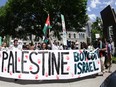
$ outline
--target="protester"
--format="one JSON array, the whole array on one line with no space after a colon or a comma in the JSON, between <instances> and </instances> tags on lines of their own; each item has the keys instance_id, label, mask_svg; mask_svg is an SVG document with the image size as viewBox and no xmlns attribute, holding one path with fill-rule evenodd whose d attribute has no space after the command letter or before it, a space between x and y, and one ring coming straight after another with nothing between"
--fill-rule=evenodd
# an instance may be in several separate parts
<instances>
[{"instance_id":1,"label":"protester","mask_svg":"<svg viewBox=\"0 0 116 87\"><path fill-rule=\"evenodd\" d=\"M14 39L13 43L13 47L12 45L8 48L11 50L22 50L22 48L18 43L18 39Z\"/></svg>"},{"instance_id":2,"label":"protester","mask_svg":"<svg viewBox=\"0 0 116 87\"><path fill-rule=\"evenodd\" d=\"M75 45L75 49L79 49L79 43L76 39Z\"/></svg>"},{"instance_id":3,"label":"protester","mask_svg":"<svg viewBox=\"0 0 116 87\"><path fill-rule=\"evenodd\" d=\"M105 62L106 50L105 42L104 44L101 38L99 38L98 41L98 46L97 46L99 49L99 55L101 64L101 68L102 74L103 75L105 71L104 72L105 69L105 65L104 67Z\"/></svg>"},{"instance_id":4,"label":"protester","mask_svg":"<svg viewBox=\"0 0 116 87\"><path fill-rule=\"evenodd\" d=\"M87 44L85 42L81 42L81 49L87 49Z\"/></svg>"},{"instance_id":5,"label":"protester","mask_svg":"<svg viewBox=\"0 0 116 87\"><path fill-rule=\"evenodd\" d=\"M52 42L49 38L47 43L45 43L45 42L41 44L41 43L38 42L38 43L33 44L32 42L28 44L24 43L24 44L21 48L20 42L19 44L18 39L14 39L13 44L13 45L8 48L11 50L23 50L21 49L26 50L67 50L69 49L67 45L62 45L64 44L57 45L60 43L55 40L54 40L53 44ZM102 38L99 38L98 41L96 48L99 48L99 52L100 56L99 55L101 63L101 67L102 73L104 73L105 67L105 56L107 59L107 63L106 63L108 67L108 72L111 72L111 63L112 51L112 47L111 42L107 41L109 42L104 42L100 39ZM87 44L85 42L81 42L81 49L86 49L90 51L92 51L94 48L92 44L90 42L87 47ZM75 50L79 49L79 45L78 41L74 42L71 42L71 50ZM1 48L1 50L8 50L8 49L7 45L4 41Z\"/></svg>"},{"instance_id":6,"label":"protester","mask_svg":"<svg viewBox=\"0 0 116 87\"><path fill-rule=\"evenodd\" d=\"M36 50L40 50L41 48L41 43L38 43L37 48Z\"/></svg>"},{"instance_id":7,"label":"protester","mask_svg":"<svg viewBox=\"0 0 116 87\"><path fill-rule=\"evenodd\" d=\"M98 41L96 39L93 43L93 46L95 49L98 48Z\"/></svg>"},{"instance_id":8,"label":"protester","mask_svg":"<svg viewBox=\"0 0 116 87\"><path fill-rule=\"evenodd\" d=\"M35 50L35 47L32 41L30 44L29 42L29 50Z\"/></svg>"},{"instance_id":9,"label":"protester","mask_svg":"<svg viewBox=\"0 0 116 87\"><path fill-rule=\"evenodd\" d=\"M4 41L1 48L2 52L4 49L4 51L8 51L7 43L5 42Z\"/></svg>"},{"instance_id":10,"label":"protester","mask_svg":"<svg viewBox=\"0 0 116 87\"><path fill-rule=\"evenodd\" d=\"M47 44L46 43L42 43L41 48L41 50L48 50Z\"/></svg>"},{"instance_id":11,"label":"protester","mask_svg":"<svg viewBox=\"0 0 116 87\"><path fill-rule=\"evenodd\" d=\"M22 50L22 48L20 44L18 43L18 39L16 37L13 42L13 47L12 45L8 48L11 50ZM16 81L19 79L14 79Z\"/></svg>"},{"instance_id":12,"label":"protester","mask_svg":"<svg viewBox=\"0 0 116 87\"><path fill-rule=\"evenodd\" d=\"M26 46L26 50L29 50L29 46L31 45L27 44Z\"/></svg>"},{"instance_id":13,"label":"protester","mask_svg":"<svg viewBox=\"0 0 116 87\"><path fill-rule=\"evenodd\" d=\"M63 44L60 44L59 49L59 50L63 50Z\"/></svg>"},{"instance_id":14,"label":"protester","mask_svg":"<svg viewBox=\"0 0 116 87\"><path fill-rule=\"evenodd\" d=\"M106 64L107 66L106 67L108 68L108 72L111 73L111 69L110 71L111 67L112 61L112 48L113 50L111 43L111 41L110 40L106 41L108 42L107 47L107 59Z\"/></svg>"},{"instance_id":15,"label":"protester","mask_svg":"<svg viewBox=\"0 0 116 87\"><path fill-rule=\"evenodd\" d=\"M25 44L24 42L23 49L23 50L27 50L26 42Z\"/></svg>"},{"instance_id":16,"label":"protester","mask_svg":"<svg viewBox=\"0 0 116 87\"><path fill-rule=\"evenodd\" d=\"M22 50L23 46L22 42L18 42L19 51L20 50Z\"/></svg>"},{"instance_id":17,"label":"protester","mask_svg":"<svg viewBox=\"0 0 116 87\"><path fill-rule=\"evenodd\" d=\"M55 39L53 43L49 38L48 40L51 46L52 51L53 50L59 50L58 41L57 43Z\"/></svg>"},{"instance_id":18,"label":"protester","mask_svg":"<svg viewBox=\"0 0 116 87\"><path fill-rule=\"evenodd\" d=\"M88 43L88 47L86 48L90 51L93 51L94 49L93 45L90 43Z\"/></svg>"},{"instance_id":19,"label":"protester","mask_svg":"<svg viewBox=\"0 0 116 87\"><path fill-rule=\"evenodd\" d=\"M63 46L63 50L68 50L68 46L64 45Z\"/></svg>"},{"instance_id":20,"label":"protester","mask_svg":"<svg viewBox=\"0 0 116 87\"><path fill-rule=\"evenodd\" d=\"M34 47L35 50L38 49L38 44L36 43L35 42Z\"/></svg>"},{"instance_id":21,"label":"protester","mask_svg":"<svg viewBox=\"0 0 116 87\"><path fill-rule=\"evenodd\" d=\"M73 42L71 42L71 49L74 50L75 50L75 43Z\"/></svg>"},{"instance_id":22,"label":"protester","mask_svg":"<svg viewBox=\"0 0 116 87\"><path fill-rule=\"evenodd\" d=\"M114 41L111 40L112 52L112 56L114 56L115 52L114 45Z\"/></svg>"}]
</instances>

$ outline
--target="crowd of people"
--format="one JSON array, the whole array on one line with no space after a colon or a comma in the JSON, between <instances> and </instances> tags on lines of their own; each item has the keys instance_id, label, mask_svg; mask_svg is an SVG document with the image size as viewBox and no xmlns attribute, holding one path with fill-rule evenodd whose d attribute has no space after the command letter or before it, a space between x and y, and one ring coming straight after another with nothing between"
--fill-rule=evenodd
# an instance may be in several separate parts
<instances>
[{"instance_id":1,"label":"crowd of people","mask_svg":"<svg viewBox=\"0 0 116 87\"><path fill-rule=\"evenodd\" d=\"M36 43L30 42L32 43L23 43L23 46L22 44L18 42L18 39L14 39L13 44L12 43L9 47L6 42L3 42L1 48L0 46L0 50L69 50L73 49L71 50L78 49L79 49L79 44L77 41L75 42L72 41L71 43L70 41L68 45L62 45L64 44L57 42L59 41L54 40L53 42L50 40L48 40L47 44L46 42L40 43L41 42ZM82 50L82 47L81 48Z\"/></svg>"},{"instance_id":2,"label":"crowd of people","mask_svg":"<svg viewBox=\"0 0 116 87\"><path fill-rule=\"evenodd\" d=\"M60 43L55 40L52 42L49 38L47 43L43 42L44 43L38 43L40 42L33 44L32 42L28 44L25 43L22 45L18 43L18 39L14 39L14 40L13 44L8 47L6 43L7 42L3 42L2 47L1 45L0 50L71 50L84 49L93 50L97 48L99 49L99 56L101 63L101 69L103 74L106 67L107 70L108 68L108 72L111 72L110 68L111 68L112 61L111 60L113 51L113 47L111 43L111 40L106 41L105 38L103 41L100 37L95 43L95 44L92 45L91 43L85 44L87 43L83 42L79 43L78 41L68 43L67 45L59 44Z\"/></svg>"},{"instance_id":3,"label":"crowd of people","mask_svg":"<svg viewBox=\"0 0 116 87\"><path fill-rule=\"evenodd\" d=\"M101 63L101 68L103 75L105 71L105 69L108 69L108 72L111 73L112 57L113 53L113 48L112 41L110 40L103 39L99 38L95 47L95 48L99 48L99 56Z\"/></svg>"}]
</instances>

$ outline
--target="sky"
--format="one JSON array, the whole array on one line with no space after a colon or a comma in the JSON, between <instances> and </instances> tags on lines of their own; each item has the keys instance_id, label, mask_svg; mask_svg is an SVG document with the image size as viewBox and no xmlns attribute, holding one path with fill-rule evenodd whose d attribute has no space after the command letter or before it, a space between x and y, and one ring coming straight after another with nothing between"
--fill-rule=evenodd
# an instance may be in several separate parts
<instances>
[{"instance_id":1,"label":"sky","mask_svg":"<svg viewBox=\"0 0 116 87\"><path fill-rule=\"evenodd\" d=\"M4 4L9 0L0 0L0 6L6 5Z\"/></svg>"},{"instance_id":2,"label":"sky","mask_svg":"<svg viewBox=\"0 0 116 87\"><path fill-rule=\"evenodd\" d=\"M91 21L95 21L96 17L101 17L100 14L100 13L107 5L111 5L111 7L115 9L116 12L116 0L88 0L87 7L87 13ZM5 4L7 0L0 0L0 6L6 5Z\"/></svg>"},{"instance_id":3,"label":"sky","mask_svg":"<svg viewBox=\"0 0 116 87\"><path fill-rule=\"evenodd\" d=\"M113 7L116 13L116 0L88 0L87 9L87 14L88 14L91 21L95 21L96 17L101 17L100 14L100 13L103 9L109 5L111 5L112 9Z\"/></svg>"}]
</instances>

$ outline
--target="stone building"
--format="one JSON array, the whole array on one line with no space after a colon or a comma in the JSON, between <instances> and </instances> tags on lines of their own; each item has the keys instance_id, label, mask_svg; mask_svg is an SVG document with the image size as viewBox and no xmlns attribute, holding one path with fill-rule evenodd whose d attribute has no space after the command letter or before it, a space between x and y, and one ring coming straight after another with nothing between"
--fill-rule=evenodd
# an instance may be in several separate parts
<instances>
[{"instance_id":1,"label":"stone building","mask_svg":"<svg viewBox=\"0 0 116 87\"><path fill-rule=\"evenodd\" d=\"M79 32L71 31L67 31L66 33L67 41L75 42L78 41L79 42L79 46L80 48L80 43L83 42L87 43L87 41L86 32ZM59 43L63 43L63 35L61 31L60 34L62 39L60 40L57 39L54 35L53 30L51 33L50 31L50 36L53 42L55 40L59 42Z\"/></svg>"}]
</instances>

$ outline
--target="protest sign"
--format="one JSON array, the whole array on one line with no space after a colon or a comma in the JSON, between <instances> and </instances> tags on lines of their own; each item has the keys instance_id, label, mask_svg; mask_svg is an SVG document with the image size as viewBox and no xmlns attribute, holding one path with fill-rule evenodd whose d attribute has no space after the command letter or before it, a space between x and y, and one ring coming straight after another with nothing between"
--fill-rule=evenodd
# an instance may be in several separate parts
<instances>
[{"instance_id":1,"label":"protest sign","mask_svg":"<svg viewBox=\"0 0 116 87\"><path fill-rule=\"evenodd\" d=\"M63 35L63 44L66 45L67 45L67 39L66 30L65 23L65 19L63 14L61 14L62 25Z\"/></svg>"},{"instance_id":2,"label":"protest sign","mask_svg":"<svg viewBox=\"0 0 116 87\"><path fill-rule=\"evenodd\" d=\"M100 61L98 57L98 50L93 50L95 51L90 52L86 50L36 50L32 51L26 50L21 51L17 50L18 51L0 51L0 77L3 77L16 79L33 80L50 80L67 79L73 79L82 77L98 73L101 71L100 65Z\"/></svg>"}]
</instances>

